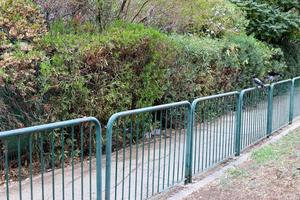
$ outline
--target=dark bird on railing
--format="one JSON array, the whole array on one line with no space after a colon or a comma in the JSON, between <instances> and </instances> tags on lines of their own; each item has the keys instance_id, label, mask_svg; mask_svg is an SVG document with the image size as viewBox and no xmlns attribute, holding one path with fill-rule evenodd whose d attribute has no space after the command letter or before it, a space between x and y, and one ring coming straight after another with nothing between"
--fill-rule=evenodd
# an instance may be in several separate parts
<instances>
[{"instance_id":1,"label":"dark bird on railing","mask_svg":"<svg viewBox=\"0 0 300 200\"><path fill-rule=\"evenodd\" d=\"M273 82L278 80L281 76L281 74L273 71L272 71L270 72L269 72L266 78L266 81Z\"/></svg>"},{"instance_id":2,"label":"dark bird on railing","mask_svg":"<svg viewBox=\"0 0 300 200\"><path fill-rule=\"evenodd\" d=\"M256 86L256 87L260 88L264 87L264 82L258 78L253 78L253 82Z\"/></svg>"}]
</instances>

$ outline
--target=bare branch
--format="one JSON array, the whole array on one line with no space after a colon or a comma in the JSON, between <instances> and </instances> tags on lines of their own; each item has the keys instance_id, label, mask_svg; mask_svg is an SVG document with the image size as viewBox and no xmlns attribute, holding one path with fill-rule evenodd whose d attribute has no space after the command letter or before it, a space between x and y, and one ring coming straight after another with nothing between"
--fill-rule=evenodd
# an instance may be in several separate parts
<instances>
[{"instance_id":1,"label":"bare branch","mask_svg":"<svg viewBox=\"0 0 300 200\"><path fill-rule=\"evenodd\" d=\"M146 0L140 8L138 12L136 14L131 21L131 22L135 22L134 21L138 16L141 12L142 10L147 4L148 2L149 4L150 0Z\"/></svg>"},{"instance_id":2,"label":"bare branch","mask_svg":"<svg viewBox=\"0 0 300 200\"><path fill-rule=\"evenodd\" d=\"M123 0L117 17L119 20L121 15L124 11L125 5L126 7L127 0Z\"/></svg>"},{"instance_id":3,"label":"bare branch","mask_svg":"<svg viewBox=\"0 0 300 200\"><path fill-rule=\"evenodd\" d=\"M140 20L139 23L144 23L148 18L148 16L146 16Z\"/></svg>"},{"instance_id":4,"label":"bare branch","mask_svg":"<svg viewBox=\"0 0 300 200\"><path fill-rule=\"evenodd\" d=\"M128 0L128 1L125 13L124 18L125 19L127 19L128 13L129 8L131 3L131 0Z\"/></svg>"}]
</instances>

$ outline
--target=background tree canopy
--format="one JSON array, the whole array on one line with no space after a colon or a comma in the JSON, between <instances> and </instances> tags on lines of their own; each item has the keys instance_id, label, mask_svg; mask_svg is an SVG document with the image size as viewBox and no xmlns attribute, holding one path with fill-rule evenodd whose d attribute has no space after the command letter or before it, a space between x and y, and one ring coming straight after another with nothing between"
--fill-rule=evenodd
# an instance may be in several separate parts
<instances>
[{"instance_id":1,"label":"background tree canopy","mask_svg":"<svg viewBox=\"0 0 300 200\"><path fill-rule=\"evenodd\" d=\"M255 35L259 39L263 40L267 42L275 43L279 43L286 39L295 38L299 38L300 28L300 19L299 15L300 7L299 1L293 0L280 1L278 0L263 0L257 1L247 0L245 1L233 0L233 2L246 11L246 15L249 20L249 24L247 28L247 33Z\"/></svg>"},{"instance_id":2,"label":"background tree canopy","mask_svg":"<svg viewBox=\"0 0 300 200\"><path fill-rule=\"evenodd\" d=\"M249 20L249 24L247 27L247 33L253 35L260 40L267 42L270 45L281 48L284 52L286 61L289 67L288 72L292 74L299 74L300 54L299 48L300 40L300 5L298 0L287 0L283 1L277 0L260 0L256 1L250 0L231 0L233 2L246 12L246 16Z\"/></svg>"}]
</instances>

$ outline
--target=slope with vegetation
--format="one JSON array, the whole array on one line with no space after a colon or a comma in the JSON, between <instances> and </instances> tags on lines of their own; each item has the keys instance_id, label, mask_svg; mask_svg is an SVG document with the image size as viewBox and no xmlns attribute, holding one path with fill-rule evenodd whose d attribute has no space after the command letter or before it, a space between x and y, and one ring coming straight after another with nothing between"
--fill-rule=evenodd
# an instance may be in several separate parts
<instances>
[{"instance_id":1,"label":"slope with vegetation","mask_svg":"<svg viewBox=\"0 0 300 200\"><path fill-rule=\"evenodd\" d=\"M196 192L193 193L185 199L214 199L218 200L225 199L298 199L299 195L300 185L299 159L300 155L299 148L300 132L297 130L290 133L274 143L266 145L263 147L254 151L249 159L245 162L233 168L231 168L220 178L207 185Z\"/></svg>"}]
</instances>

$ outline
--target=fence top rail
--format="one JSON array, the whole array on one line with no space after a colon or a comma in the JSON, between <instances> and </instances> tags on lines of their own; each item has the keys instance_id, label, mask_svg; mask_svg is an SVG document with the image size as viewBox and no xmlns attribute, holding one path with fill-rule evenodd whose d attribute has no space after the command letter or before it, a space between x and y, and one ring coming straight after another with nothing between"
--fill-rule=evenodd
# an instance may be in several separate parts
<instances>
[{"instance_id":1,"label":"fence top rail","mask_svg":"<svg viewBox=\"0 0 300 200\"><path fill-rule=\"evenodd\" d=\"M243 98L245 94L245 93L253 91L257 89L264 89L262 88L253 87L251 88L243 89L240 93L240 94L239 98L242 99L243 99Z\"/></svg>"},{"instance_id":2,"label":"fence top rail","mask_svg":"<svg viewBox=\"0 0 300 200\"><path fill-rule=\"evenodd\" d=\"M196 108L195 107L197 104L198 103L201 101L203 101L217 98L229 96L236 95L240 94L239 93L238 91L235 91L231 92L225 93L214 95L203 97L198 98L193 101L192 104L192 108Z\"/></svg>"},{"instance_id":3,"label":"fence top rail","mask_svg":"<svg viewBox=\"0 0 300 200\"><path fill-rule=\"evenodd\" d=\"M241 92L242 96L244 93L253 91L257 89L264 89L262 88L253 87L251 88L247 88L242 90Z\"/></svg>"},{"instance_id":4,"label":"fence top rail","mask_svg":"<svg viewBox=\"0 0 300 200\"><path fill-rule=\"evenodd\" d=\"M281 84L285 83L292 82L292 79L286 79L288 80L283 80L278 82L272 83L272 85L270 86L275 87L273 86Z\"/></svg>"},{"instance_id":5,"label":"fence top rail","mask_svg":"<svg viewBox=\"0 0 300 200\"><path fill-rule=\"evenodd\" d=\"M92 122L95 123L97 129L98 128L101 132L101 126L99 121L94 117L84 117L86 118L82 118L64 121L46 124L40 125L24 128L17 129L6 131L0 132L0 139L3 138L12 136L16 136L33 133L49 130L52 130L60 128L68 127L81 124L82 123L88 122Z\"/></svg>"},{"instance_id":6,"label":"fence top rail","mask_svg":"<svg viewBox=\"0 0 300 200\"><path fill-rule=\"evenodd\" d=\"M191 105L189 101L182 101L174 103L166 104L155 106L148 107L137 109L125 111L119 112L112 115L109 120L107 124L107 130L109 130L111 129L114 122L119 118L124 116L128 116L133 114L137 114L149 112L158 111L160 110L172 108L180 106L188 106L189 109L190 105Z\"/></svg>"},{"instance_id":7,"label":"fence top rail","mask_svg":"<svg viewBox=\"0 0 300 200\"><path fill-rule=\"evenodd\" d=\"M263 88L254 87L250 88L243 89L240 93L242 97L243 96L244 96L245 93L253 91L258 89L261 90L265 88L271 87L270 86L270 84L265 84Z\"/></svg>"},{"instance_id":8,"label":"fence top rail","mask_svg":"<svg viewBox=\"0 0 300 200\"><path fill-rule=\"evenodd\" d=\"M300 76L298 77L296 77L292 79L293 81L300 80Z\"/></svg>"}]
</instances>

